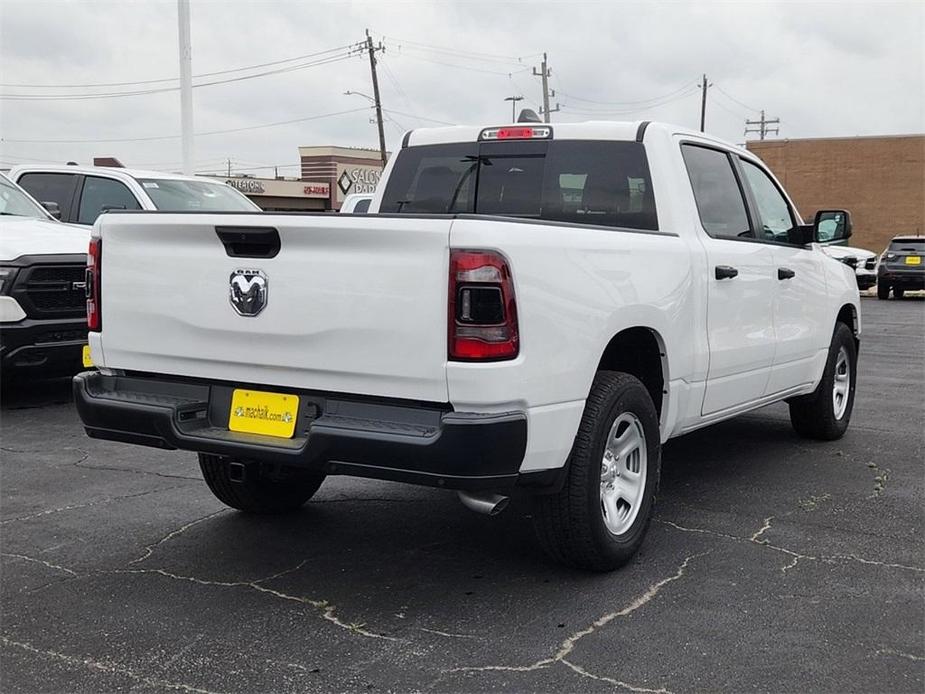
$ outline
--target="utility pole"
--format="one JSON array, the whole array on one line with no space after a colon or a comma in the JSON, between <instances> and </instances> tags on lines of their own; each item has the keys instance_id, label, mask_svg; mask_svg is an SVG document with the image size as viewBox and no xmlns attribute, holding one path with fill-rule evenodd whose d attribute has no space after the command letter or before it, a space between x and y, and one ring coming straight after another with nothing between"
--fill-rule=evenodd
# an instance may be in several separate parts
<instances>
[{"instance_id":1,"label":"utility pole","mask_svg":"<svg viewBox=\"0 0 925 694\"><path fill-rule=\"evenodd\" d=\"M555 90L550 91L548 85L548 78L551 74L551 70L547 67L547 55L544 51L540 72L534 66L532 75L537 76L541 76L542 80L543 98L543 106L541 112L546 123L550 123L550 112L559 112L560 108L558 101L555 108L550 109L550 96L555 97Z\"/></svg>"},{"instance_id":2,"label":"utility pole","mask_svg":"<svg viewBox=\"0 0 925 694\"><path fill-rule=\"evenodd\" d=\"M764 141L768 133L779 134L779 118L769 119L765 118L765 110L760 110L760 120L746 120L746 124L745 135L754 132L759 133L759 139ZM749 128L750 125L757 125L759 128ZM770 125L775 125L775 128L767 127Z\"/></svg>"},{"instance_id":3,"label":"utility pole","mask_svg":"<svg viewBox=\"0 0 925 694\"><path fill-rule=\"evenodd\" d=\"M702 90L701 113L700 122L700 131L705 132L705 118L707 95L708 86L712 86L708 82L706 74L703 74L702 82L701 86Z\"/></svg>"},{"instance_id":4,"label":"utility pole","mask_svg":"<svg viewBox=\"0 0 925 694\"><path fill-rule=\"evenodd\" d=\"M369 56L376 112L380 150L381 159L383 167L385 167L387 159L384 135L383 119L377 74L375 52L385 50L380 42L379 46L374 46L368 28L366 31L366 48Z\"/></svg>"},{"instance_id":5,"label":"utility pole","mask_svg":"<svg viewBox=\"0 0 925 694\"><path fill-rule=\"evenodd\" d=\"M230 158L228 159L227 160L227 177L230 178L232 174L232 163Z\"/></svg>"},{"instance_id":6,"label":"utility pole","mask_svg":"<svg viewBox=\"0 0 925 694\"><path fill-rule=\"evenodd\" d=\"M178 31L180 82L182 167L184 175L193 175L193 121L191 53L189 0L177 0L178 14Z\"/></svg>"}]
</instances>

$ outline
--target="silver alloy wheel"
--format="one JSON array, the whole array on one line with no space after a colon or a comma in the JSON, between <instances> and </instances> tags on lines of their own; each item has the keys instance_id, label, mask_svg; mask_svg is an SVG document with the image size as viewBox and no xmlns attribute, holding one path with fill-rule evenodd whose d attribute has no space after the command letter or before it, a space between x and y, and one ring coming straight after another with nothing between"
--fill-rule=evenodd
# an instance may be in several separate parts
<instances>
[{"instance_id":1,"label":"silver alloy wheel","mask_svg":"<svg viewBox=\"0 0 925 694\"><path fill-rule=\"evenodd\" d=\"M644 429L639 419L631 413L626 412L616 418L607 437L601 466L600 497L601 509L605 525L610 532L616 535L624 534L633 524L643 503L647 470L647 449Z\"/></svg>"},{"instance_id":2,"label":"silver alloy wheel","mask_svg":"<svg viewBox=\"0 0 925 694\"><path fill-rule=\"evenodd\" d=\"M851 383L851 378L850 363L847 351L845 347L841 347L836 358L833 388L833 406L834 416L836 420L841 420L846 411L848 403Z\"/></svg>"}]
</instances>

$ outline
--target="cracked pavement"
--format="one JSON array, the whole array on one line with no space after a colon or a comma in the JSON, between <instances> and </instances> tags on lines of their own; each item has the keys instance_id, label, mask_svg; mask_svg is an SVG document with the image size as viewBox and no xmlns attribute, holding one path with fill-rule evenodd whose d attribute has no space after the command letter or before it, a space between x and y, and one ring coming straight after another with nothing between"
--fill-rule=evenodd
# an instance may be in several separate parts
<instances>
[{"instance_id":1,"label":"cracked pavement","mask_svg":"<svg viewBox=\"0 0 925 694\"><path fill-rule=\"evenodd\" d=\"M534 542L527 501L518 499L498 518L478 517L460 506L451 492L348 478L330 478L303 511L287 517L249 517L223 508L201 481L194 455L86 439L70 402L67 382L4 390L0 452L0 662L4 692L48 692L564 691L859 691L922 692L925 687L925 388L925 302L864 300L860 382L852 425L843 441L812 443L792 434L785 406L773 406L673 441L666 446L658 511L640 556L623 570L607 575L580 573L550 564Z\"/></svg>"}]
</instances>

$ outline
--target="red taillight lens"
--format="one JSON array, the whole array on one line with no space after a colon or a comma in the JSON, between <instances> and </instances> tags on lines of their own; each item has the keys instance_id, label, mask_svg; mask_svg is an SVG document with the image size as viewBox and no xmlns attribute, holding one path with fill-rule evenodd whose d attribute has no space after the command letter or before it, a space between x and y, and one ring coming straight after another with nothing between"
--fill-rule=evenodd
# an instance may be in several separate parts
<instances>
[{"instance_id":1,"label":"red taillight lens","mask_svg":"<svg viewBox=\"0 0 925 694\"><path fill-rule=\"evenodd\" d=\"M519 354L519 339L515 295L510 269L506 259L500 254L489 251L473 251L451 250L449 272L448 355L450 360L467 361L492 361L512 359Z\"/></svg>"},{"instance_id":2,"label":"red taillight lens","mask_svg":"<svg viewBox=\"0 0 925 694\"><path fill-rule=\"evenodd\" d=\"M85 277L86 285L86 302L88 330L100 332L101 328L101 239L95 238L90 241L88 252L88 259Z\"/></svg>"}]
</instances>

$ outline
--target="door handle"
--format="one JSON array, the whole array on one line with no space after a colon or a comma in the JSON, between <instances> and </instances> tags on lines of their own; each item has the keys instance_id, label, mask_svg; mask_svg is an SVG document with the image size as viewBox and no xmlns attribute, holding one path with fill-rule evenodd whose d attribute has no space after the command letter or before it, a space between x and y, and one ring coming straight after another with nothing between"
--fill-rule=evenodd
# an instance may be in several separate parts
<instances>
[{"instance_id":1,"label":"door handle","mask_svg":"<svg viewBox=\"0 0 925 694\"><path fill-rule=\"evenodd\" d=\"M795 277L796 272L786 267L778 268L777 274L778 280L783 280L790 279Z\"/></svg>"},{"instance_id":2,"label":"door handle","mask_svg":"<svg viewBox=\"0 0 925 694\"><path fill-rule=\"evenodd\" d=\"M723 265L719 265L715 267L715 278L718 280L735 278L738 274L738 270L734 267Z\"/></svg>"}]
</instances>

